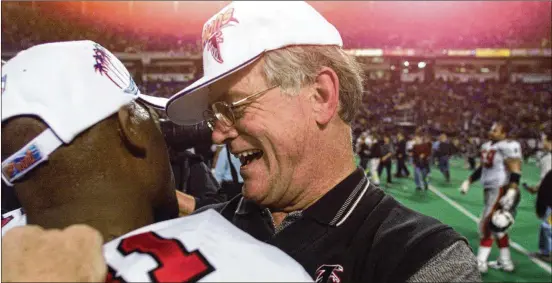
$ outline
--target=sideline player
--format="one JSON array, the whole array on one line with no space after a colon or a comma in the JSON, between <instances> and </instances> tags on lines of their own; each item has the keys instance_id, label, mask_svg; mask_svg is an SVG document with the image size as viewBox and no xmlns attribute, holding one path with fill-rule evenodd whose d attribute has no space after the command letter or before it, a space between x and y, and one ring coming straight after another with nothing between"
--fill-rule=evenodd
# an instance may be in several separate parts
<instances>
[{"instance_id":1,"label":"sideline player","mask_svg":"<svg viewBox=\"0 0 552 283\"><path fill-rule=\"evenodd\" d=\"M237 228L213 210L186 217L173 219L178 213L174 184L166 146L153 112L144 104L155 102L156 98L147 97L140 94L127 69L116 57L97 43L90 41L73 41L37 45L19 53L2 67L2 75L5 79L2 89L2 177L7 184L13 186L25 212L18 210L2 216L2 234L7 233L1 245L22 245L19 241L10 236L10 228L27 224L59 229L75 224L86 224L98 230L106 241L116 238L104 245L104 254L108 269L107 282L122 282L257 281L313 281L300 264L277 248L261 242ZM3 258L3 279L9 281L25 278L27 281L44 280L49 277L29 278L17 269L4 269L10 258ZM82 260L79 254L89 246L83 246L75 252L75 261ZM23 245L19 253L33 254L33 249L25 250ZM69 268L60 264L59 269Z\"/></svg>"},{"instance_id":2,"label":"sideline player","mask_svg":"<svg viewBox=\"0 0 552 283\"><path fill-rule=\"evenodd\" d=\"M468 192L470 184L480 179L484 190L484 209L479 223L480 243L477 256L480 273L486 273L489 267L510 272L514 270L514 265L511 258L509 247L508 229L513 224L517 206L520 200L519 185L521 174L521 164L522 156L520 143L507 139L508 127L507 122L501 121L494 123L489 133L489 141L483 144L481 148L481 164L461 186L460 190L463 195ZM493 236L499 248L499 256L497 261L487 262L493 242Z\"/></svg>"}]
</instances>

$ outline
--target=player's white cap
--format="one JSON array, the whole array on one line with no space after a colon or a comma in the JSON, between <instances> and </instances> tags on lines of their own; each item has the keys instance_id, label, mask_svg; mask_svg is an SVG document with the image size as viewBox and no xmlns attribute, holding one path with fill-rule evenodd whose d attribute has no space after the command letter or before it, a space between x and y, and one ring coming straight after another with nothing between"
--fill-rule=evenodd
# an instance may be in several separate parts
<instances>
[{"instance_id":1,"label":"player's white cap","mask_svg":"<svg viewBox=\"0 0 552 283\"><path fill-rule=\"evenodd\" d=\"M127 69L112 53L93 41L72 41L37 45L21 52L2 66L1 87L2 113L2 122L13 117L24 115L37 116L50 127L43 132L7 159L2 161L2 179L9 185L48 158L50 154L63 144L69 144L78 135L87 129L118 111L120 107L136 99L141 99L158 107L166 105L163 99L142 95Z\"/></svg>"},{"instance_id":2,"label":"player's white cap","mask_svg":"<svg viewBox=\"0 0 552 283\"><path fill-rule=\"evenodd\" d=\"M336 28L306 2L300 1L241 1L231 3L207 21L204 26L202 35L204 76L186 88L171 97L167 105L167 115L174 122L178 124L195 124L203 120L203 113L207 108L207 94L209 85L251 64L265 52L293 45L333 45L342 46L342 39Z\"/></svg>"}]
</instances>

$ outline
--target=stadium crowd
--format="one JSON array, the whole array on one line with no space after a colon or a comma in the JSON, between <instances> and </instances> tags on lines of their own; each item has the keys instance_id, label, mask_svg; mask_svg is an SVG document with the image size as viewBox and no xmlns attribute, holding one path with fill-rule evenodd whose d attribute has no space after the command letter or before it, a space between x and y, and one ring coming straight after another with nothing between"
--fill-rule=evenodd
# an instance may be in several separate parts
<instances>
[{"instance_id":1,"label":"stadium crowd","mask_svg":"<svg viewBox=\"0 0 552 283\"><path fill-rule=\"evenodd\" d=\"M548 83L537 83L533 84L519 83L506 83L489 80L484 82L474 81L469 82L447 81L438 79L430 82L417 81L413 82L367 81L363 98L363 104L353 123L353 128L358 132L368 130L375 132L389 131L395 133L399 131L402 126L424 127L436 134L443 132L462 139L473 137L485 138L488 130L494 121L500 117L504 117L513 124L511 133L516 137L526 139L539 138L540 132L552 119L552 85ZM187 83L167 82L159 81L145 81L143 89L147 93L154 96L167 97L186 86ZM408 122L405 126L402 122Z\"/></svg>"},{"instance_id":2,"label":"stadium crowd","mask_svg":"<svg viewBox=\"0 0 552 283\"><path fill-rule=\"evenodd\" d=\"M10 51L22 50L38 44L50 42L72 40L92 40L100 43L107 48L116 52L139 53L137 52L152 51L179 52L186 54L196 55L201 53L201 46L199 40L187 38L175 35L148 31L139 26L131 26L120 23L107 23L105 14L98 13L91 17L84 19L79 13L64 13L63 19L54 13L44 11L39 8L33 8L31 2L3 2L2 31L2 49Z\"/></svg>"},{"instance_id":3,"label":"stadium crowd","mask_svg":"<svg viewBox=\"0 0 552 283\"><path fill-rule=\"evenodd\" d=\"M347 17L341 17L338 26L342 32L345 48L413 48L429 50L435 50L451 48L550 48L550 30L538 21L547 21L546 10L549 4L544 1L520 6L523 17L509 22L507 28L499 23L488 25L494 21L479 20L470 25L462 21L446 21L439 30L432 29L433 23L427 23L417 26L424 33L405 31L406 25L391 23L395 27L383 28L377 22L377 13L374 9L374 20L367 20L364 13L348 12ZM129 25L122 22L113 23L107 20L105 13L91 13L93 17L84 17L78 12L71 13L59 11L47 12L40 3L22 2L3 2L2 31L2 50L21 50L37 44L56 41L87 39L93 40L116 52L170 51L199 55L201 51L200 41L195 38L181 36L170 33L152 32L139 25ZM124 13L125 10L114 9L111 13ZM476 5L493 5L486 3ZM358 26L359 22L366 23ZM447 32L454 29L454 33Z\"/></svg>"},{"instance_id":4,"label":"stadium crowd","mask_svg":"<svg viewBox=\"0 0 552 283\"><path fill-rule=\"evenodd\" d=\"M368 82L365 86L365 94L363 98L363 106L356 119L357 128L364 128L364 125L377 125L382 120L388 124L397 124L402 117L410 117L409 121L418 126L426 126L435 131L457 135L485 137L488 129L494 120L503 117L512 122L514 126L512 132L515 136L524 137L538 137L538 131L544 124L552 119L551 101L552 86L548 83L532 84L510 83L500 83L492 80L484 82L473 81L468 83L445 81L440 79L430 82L416 82L412 83L394 82Z\"/></svg>"}]
</instances>

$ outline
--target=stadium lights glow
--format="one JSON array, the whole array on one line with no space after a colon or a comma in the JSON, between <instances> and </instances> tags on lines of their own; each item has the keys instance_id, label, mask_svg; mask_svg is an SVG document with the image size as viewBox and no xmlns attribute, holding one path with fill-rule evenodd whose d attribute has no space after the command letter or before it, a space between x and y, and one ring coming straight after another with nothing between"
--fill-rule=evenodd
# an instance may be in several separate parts
<instances>
[{"instance_id":1,"label":"stadium lights glow","mask_svg":"<svg viewBox=\"0 0 552 283\"><path fill-rule=\"evenodd\" d=\"M422 61L418 63L418 68L420 68L421 69L426 67L426 63Z\"/></svg>"},{"instance_id":2,"label":"stadium lights glow","mask_svg":"<svg viewBox=\"0 0 552 283\"><path fill-rule=\"evenodd\" d=\"M395 70L396 67L393 65L389 68L392 70Z\"/></svg>"},{"instance_id":3,"label":"stadium lights glow","mask_svg":"<svg viewBox=\"0 0 552 283\"><path fill-rule=\"evenodd\" d=\"M408 67L409 66L409 62L407 61L406 61L403 63L405 67Z\"/></svg>"}]
</instances>

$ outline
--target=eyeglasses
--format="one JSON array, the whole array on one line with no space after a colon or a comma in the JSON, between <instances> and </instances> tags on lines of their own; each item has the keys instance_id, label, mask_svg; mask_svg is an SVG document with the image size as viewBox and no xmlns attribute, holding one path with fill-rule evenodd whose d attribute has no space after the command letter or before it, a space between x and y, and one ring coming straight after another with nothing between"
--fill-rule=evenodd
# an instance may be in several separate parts
<instances>
[{"instance_id":1,"label":"eyeglasses","mask_svg":"<svg viewBox=\"0 0 552 283\"><path fill-rule=\"evenodd\" d=\"M216 102L211 106L211 110L206 110L203 115L207 124L211 130L214 130L216 120L220 121L223 125L227 127L231 127L235 123L236 119L234 111L235 108L251 103L255 99L275 88L279 86L277 85L256 93L237 101L230 104L222 101Z\"/></svg>"}]
</instances>

